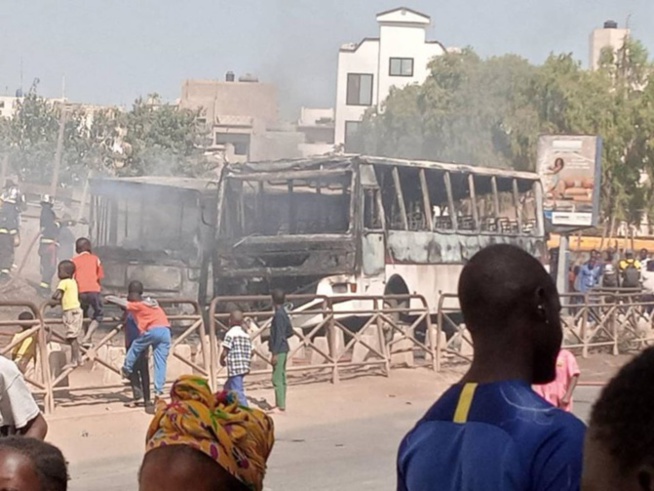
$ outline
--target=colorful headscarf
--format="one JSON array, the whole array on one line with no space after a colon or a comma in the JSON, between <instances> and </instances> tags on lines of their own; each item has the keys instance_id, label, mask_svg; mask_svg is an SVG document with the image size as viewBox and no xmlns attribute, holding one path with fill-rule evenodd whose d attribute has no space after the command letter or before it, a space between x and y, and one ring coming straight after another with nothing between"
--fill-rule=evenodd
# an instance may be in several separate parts
<instances>
[{"instance_id":1,"label":"colorful headscarf","mask_svg":"<svg viewBox=\"0 0 654 491\"><path fill-rule=\"evenodd\" d=\"M200 451L214 460L229 473L254 491L262 491L267 460L274 444L274 427L272 419L260 410L239 406L237 396L233 393L224 392L213 395L206 379L196 376L185 375L179 378L171 388L171 404L160 403L148 429L146 439L146 451L169 445L185 445Z\"/></svg>"}]
</instances>

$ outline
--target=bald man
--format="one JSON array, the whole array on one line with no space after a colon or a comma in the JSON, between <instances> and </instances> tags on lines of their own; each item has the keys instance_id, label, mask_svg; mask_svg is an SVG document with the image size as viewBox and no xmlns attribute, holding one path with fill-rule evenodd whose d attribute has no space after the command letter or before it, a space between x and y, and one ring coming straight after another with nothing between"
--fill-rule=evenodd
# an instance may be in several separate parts
<instances>
[{"instance_id":1,"label":"bald man","mask_svg":"<svg viewBox=\"0 0 654 491\"><path fill-rule=\"evenodd\" d=\"M585 426L572 415L552 406L532 391L531 385L552 382L556 373L556 361L562 338L562 330L559 316L560 304L554 283L540 263L522 249L508 245L493 245L477 253L464 268L459 281L458 294L463 317L473 339L474 353L472 365L461 381L446 391L401 443L398 460L398 491L500 490L505 491L566 491L579 489Z\"/></svg>"}]
</instances>

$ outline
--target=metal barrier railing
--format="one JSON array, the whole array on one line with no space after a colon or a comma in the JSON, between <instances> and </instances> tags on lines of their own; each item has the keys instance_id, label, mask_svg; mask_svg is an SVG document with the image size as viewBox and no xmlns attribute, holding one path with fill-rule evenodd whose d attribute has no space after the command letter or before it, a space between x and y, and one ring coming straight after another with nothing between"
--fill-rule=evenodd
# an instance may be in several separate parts
<instances>
[{"instance_id":1,"label":"metal barrier railing","mask_svg":"<svg viewBox=\"0 0 654 491\"><path fill-rule=\"evenodd\" d=\"M210 352L207 334L201 308L196 301L185 299L172 299L166 298L157 300L164 310L169 310L176 306L185 306L190 307L191 313L166 312L173 334L173 339L170 356L174 357L182 362L191 369L205 376L209 376L210 358ZM57 377L51 377L49 370L47 378L50 392L50 406L46 409L51 412L54 408L54 394L64 391L78 390L107 389L124 388L124 383L120 383L93 385L83 384L73 387L61 384L72 373L83 368L87 362L98 363L111 372L120 375L120 367L115 366L111 360L99 354L103 347L113 347L112 342L123 328L122 317L105 317L103 325L114 325L99 341L95 341L91 347L79 346L83 361L79 366L65 368ZM68 344L66 337L59 331L63 326L63 321L58 317L50 317L46 319L45 312L52 307L46 302L37 310L43 333L44 343L46 338L57 340L63 344ZM175 348L187 341L193 334L197 334L202 351L202 363L200 364L179 354ZM178 323L189 323L180 333ZM4 348L5 352L18 343L17 342ZM172 377L168 377L167 384L174 381ZM15 321L4 321L17 326ZM50 368L47 362L45 369ZM90 319L85 319L86 324ZM47 350L45 354L47 360Z\"/></svg>"},{"instance_id":2,"label":"metal barrier railing","mask_svg":"<svg viewBox=\"0 0 654 491\"><path fill-rule=\"evenodd\" d=\"M613 290L594 290L584 294L579 293L565 294L560 296L562 310L561 321L564 337L564 348L579 349L583 357L587 357L591 349L609 348L612 354L616 355L635 349L641 349L654 341L654 296L648 295L641 291L611 289ZM467 334L459 308L452 306L453 301L458 297L454 294L441 294L439 299L438 314L438 370L445 359L443 355L451 355L469 362L471 358L463 354L452 346L467 344L471 353L472 341ZM450 338L443 342L446 332L450 333Z\"/></svg>"},{"instance_id":3,"label":"metal barrier railing","mask_svg":"<svg viewBox=\"0 0 654 491\"><path fill-rule=\"evenodd\" d=\"M193 312L189 314L174 314L168 313L167 316L171 324L178 322L191 322L191 325L186 328L179 336L173 336L173 341L171 347L171 355L182 362L190 368L204 376L209 377L211 363L210 362L210 355L209 341L204 321L202 310L198 302L190 299L158 299L160 306L165 309L175 306L190 306ZM176 347L180 346L183 342L188 340L193 334L197 334L202 351L202 365L198 365L195 361L188 359L176 352ZM171 383L174 380L166 380Z\"/></svg>"},{"instance_id":4,"label":"metal barrier railing","mask_svg":"<svg viewBox=\"0 0 654 491\"><path fill-rule=\"evenodd\" d=\"M417 295L391 295L387 296L349 295L326 296L322 295L289 295L286 301L292 305L287 311L299 342L292 344L288 356L288 371L330 370L332 383L338 383L341 369L354 367L381 366L385 374L388 375L395 346L399 348L403 341L411 345L403 350L418 350L436 367L436 345L432 343L434 327L431 322L428 305L424 297ZM269 296L226 296L214 298L209 309L209 335L212 353L212 384L224 370L218 365L219 337L227 333L229 313L227 307L232 304L241 308L250 322L250 336L253 341L253 358L262 360L265 368L252 370L252 374L271 373L270 356L263 347L273 318L273 313ZM415 330L424 325L425 343L415 337ZM307 360L306 352L312 353L311 359ZM390 301L395 304L407 306L392 307ZM400 318L410 319L408 323L402 322Z\"/></svg>"},{"instance_id":5,"label":"metal barrier railing","mask_svg":"<svg viewBox=\"0 0 654 491\"><path fill-rule=\"evenodd\" d=\"M37 354L35 362L35 371L41 375L41 381L25 375L25 379L34 387L33 392L44 396L44 408L46 413L50 413L54 408L54 400L49 366L49 362L45 332L43 328L43 317L38 307L33 302L20 302L0 301L0 308L10 308L27 309L33 314L34 320L0 320L0 328L5 327L29 327L0 350L0 355L5 355L12 352L14 348L20 345L26 339L34 335L37 349ZM3 336L12 334L2 331Z\"/></svg>"}]
</instances>

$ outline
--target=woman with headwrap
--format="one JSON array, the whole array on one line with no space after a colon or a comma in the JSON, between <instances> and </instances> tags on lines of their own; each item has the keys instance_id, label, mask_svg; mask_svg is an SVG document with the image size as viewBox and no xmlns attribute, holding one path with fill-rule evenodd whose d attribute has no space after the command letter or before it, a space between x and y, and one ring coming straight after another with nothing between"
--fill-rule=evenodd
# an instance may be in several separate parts
<instances>
[{"instance_id":1,"label":"woman with headwrap","mask_svg":"<svg viewBox=\"0 0 654 491\"><path fill-rule=\"evenodd\" d=\"M194 376L183 376L172 385L170 404L159 402L156 413L148 429L146 439L146 452L139 474L139 491L193 490L198 491L262 491L266 464L274 443L274 428L272 419L261 411L240 406L234 393L223 392L213 395L205 378Z\"/></svg>"}]
</instances>

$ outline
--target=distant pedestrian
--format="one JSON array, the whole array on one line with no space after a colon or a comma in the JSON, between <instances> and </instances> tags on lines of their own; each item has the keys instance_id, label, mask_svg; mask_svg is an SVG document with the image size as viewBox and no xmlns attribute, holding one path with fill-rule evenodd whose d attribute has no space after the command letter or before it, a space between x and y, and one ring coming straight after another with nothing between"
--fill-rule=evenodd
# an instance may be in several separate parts
<instances>
[{"instance_id":1,"label":"distant pedestrian","mask_svg":"<svg viewBox=\"0 0 654 491\"><path fill-rule=\"evenodd\" d=\"M146 435L146 451L139 474L139 491L223 491L262 491L268 459L274 444L274 424L271 418L261 411L239 405L234 393L224 392L212 395L207 380L197 376L185 375L172 384L170 405L160 402Z\"/></svg>"},{"instance_id":2,"label":"distant pedestrian","mask_svg":"<svg viewBox=\"0 0 654 491\"><path fill-rule=\"evenodd\" d=\"M649 261L649 252L647 248L642 248L639 252L639 262L641 263L641 267L643 270L647 268L647 264Z\"/></svg>"},{"instance_id":3,"label":"distant pedestrian","mask_svg":"<svg viewBox=\"0 0 654 491\"><path fill-rule=\"evenodd\" d=\"M227 367L228 378L224 388L227 391L232 391L237 394L240 404L247 407L248 405L244 387L244 381L245 375L249 374L250 370L252 351L252 343L249 335L244 329L244 322L242 310L233 310L230 315L230 328L226 334L222 346L222 350L220 361L221 365Z\"/></svg>"},{"instance_id":4,"label":"distant pedestrian","mask_svg":"<svg viewBox=\"0 0 654 491\"><path fill-rule=\"evenodd\" d=\"M35 333L23 340L12 349L12 359L17 365L21 372L25 373L29 364L35 360L37 344ZM34 316L32 312L28 311L24 311L19 314L18 319L20 321L30 321L34 320ZM12 343L22 336L24 332L34 327L33 325L20 325L21 332L17 333L12 339Z\"/></svg>"},{"instance_id":5,"label":"distant pedestrian","mask_svg":"<svg viewBox=\"0 0 654 491\"><path fill-rule=\"evenodd\" d=\"M284 413L286 408L287 377L286 372L287 358L289 350L288 338L294 334L293 328L288 314L285 309L285 294L281 289L277 289L272 292L272 298L274 313L270 328L269 349L272 356L271 362L273 367L273 371L272 380L275 392L275 407L272 412L279 412Z\"/></svg>"},{"instance_id":6,"label":"distant pedestrian","mask_svg":"<svg viewBox=\"0 0 654 491\"><path fill-rule=\"evenodd\" d=\"M38 253L40 257L40 266L41 278L40 287L41 293L45 296L49 296L51 291L51 285L52 279L57 269L58 259L58 244L60 224L54 211L54 200L52 196L48 195L43 195L41 199L41 206L40 225L41 233Z\"/></svg>"},{"instance_id":7,"label":"distant pedestrian","mask_svg":"<svg viewBox=\"0 0 654 491\"><path fill-rule=\"evenodd\" d=\"M654 396L654 348L649 347L623 367L619 372L604 388L592 411L585 445L582 491L646 491L654 489Z\"/></svg>"},{"instance_id":8,"label":"distant pedestrian","mask_svg":"<svg viewBox=\"0 0 654 491\"><path fill-rule=\"evenodd\" d=\"M75 222L69 214L65 214L62 218L59 234L59 246L58 253L59 260L71 260L75 255L75 245L76 239L71 227L75 225Z\"/></svg>"},{"instance_id":9,"label":"distant pedestrian","mask_svg":"<svg viewBox=\"0 0 654 491\"><path fill-rule=\"evenodd\" d=\"M62 310L62 319L65 330L65 338L71 347L71 359L70 363L63 367L64 370L77 367L81 364L80 341L83 329L83 313L80 305L78 287L77 282L73 279L75 272L75 266L72 261L66 260L60 262L58 266L58 276L60 280L56 290L52 297L51 305L60 305Z\"/></svg>"},{"instance_id":10,"label":"distant pedestrian","mask_svg":"<svg viewBox=\"0 0 654 491\"><path fill-rule=\"evenodd\" d=\"M552 405L568 412L572 412L573 406L573 393L577 385L580 374L580 370L575 357L568 349L561 349L557 357L556 376L555 380L547 384L534 386L535 393L537 393Z\"/></svg>"},{"instance_id":11,"label":"distant pedestrian","mask_svg":"<svg viewBox=\"0 0 654 491\"><path fill-rule=\"evenodd\" d=\"M20 215L24 202L24 197L17 187L12 181L8 180L0 199L0 281L4 281L8 280L14 263L15 255L15 250L20 242Z\"/></svg>"},{"instance_id":12,"label":"distant pedestrian","mask_svg":"<svg viewBox=\"0 0 654 491\"><path fill-rule=\"evenodd\" d=\"M147 348L137 357L130 379L130 383L132 391L133 397L132 401L126 404L127 407L136 407L143 405L147 413L154 413L154 407L151 399L148 348ZM133 315L125 312L123 323L124 324L126 351L127 353L133 342L139 337L140 333L137 323Z\"/></svg>"},{"instance_id":13,"label":"distant pedestrian","mask_svg":"<svg viewBox=\"0 0 654 491\"><path fill-rule=\"evenodd\" d=\"M625 254L625 258L619 262L619 266L621 277L621 287L626 288L641 288L641 274L642 266L640 262L636 259L634 257L633 251L628 250Z\"/></svg>"},{"instance_id":14,"label":"distant pedestrian","mask_svg":"<svg viewBox=\"0 0 654 491\"><path fill-rule=\"evenodd\" d=\"M154 385L155 401L163 396L163 389L165 384L167 367L167 360L171 345L170 323L165 313L156 300L143 296L144 290L143 284L139 281L133 281L129 283L127 300L112 296L108 296L107 301L118 305L134 316L139 330L139 335L132 343L127 353L122 370L123 376L129 380L135 368L136 363L139 357L148 347L152 347L154 364Z\"/></svg>"},{"instance_id":15,"label":"distant pedestrian","mask_svg":"<svg viewBox=\"0 0 654 491\"><path fill-rule=\"evenodd\" d=\"M66 461L61 451L56 447L50 444L34 438L13 436L5 438L0 438L0 489L8 491L66 491L68 487L68 474Z\"/></svg>"},{"instance_id":16,"label":"distant pedestrian","mask_svg":"<svg viewBox=\"0 0 654 491\"><path fill-rule=\"evenodd\" d=\"M581 293L586 294L595 288L600 285L600 280L602 272L602 267L599 261L599 255L598 251L595 250L591 251L589 260L582 264L579 268L575 283L575 290Z\"/></svg>"},{"instance_id":17,"label":"distant pedestrian","mask_svg":"<svg viewBox=\"0 0 654 491\"><path fill-rule=\"evenodd\" d=\"M503 244L488 247L475 254L463 268L458 285L459 301L465 323L472 337L474 353L472 365L461 381L448 389L409 433L400 446L398 460L398 491L481 491L491 490L514 491L574 491L579 490L585 425L572 415L553 407L532 391L531 385L551 382L556 376L556 360L562 339L559 297L552 279L536 259L519 247Z\"/></svg>"},{"instance_id":18,"label":"distant pedestrian","mask_svg":"<svg viewBox=\"0 0 654 491\"><path fill-rule=\"evenodd\" d=\"M47 434L48 426L39 409L28 387L22 374L14 362L0 355L0 436L19 435L36 438L43 440Z\"/></svg>"},{"instance_id":19,"label":"distant pedestrian","mask_svg":"<svg viewBox=\"0 0 654 491\"><path fill-rule=\"evenodd\" d=\"M103 303L101 293L101 282L104 277L104 272L102 264L98 256L93 254L90 240L86 238L78 238L75 245L77 254L73 259L76 267L76 273L75 278L79 286L81 306L84 312L84 317L92 318L82 342L85 344L92 344L92 337L102 321L103 317Z\"/></svg>"},{"instance_id":20,"label":"distant pedestrian","mask_svg":"<svg viewBox=\"0 0 654 491\"><path fill-rule=\"evenodd\" d=\"M604 254L602 266L602 288L614 289L619 287L618 267L615 261L614 253L612 249L607 249Z\"/></svg>"}]
</instances>

